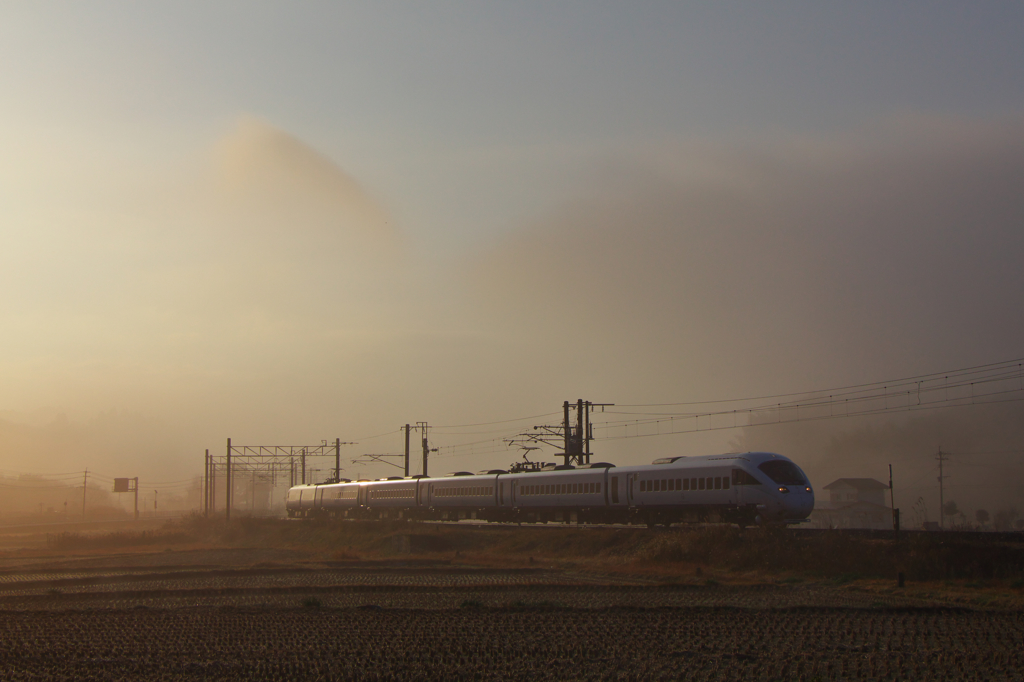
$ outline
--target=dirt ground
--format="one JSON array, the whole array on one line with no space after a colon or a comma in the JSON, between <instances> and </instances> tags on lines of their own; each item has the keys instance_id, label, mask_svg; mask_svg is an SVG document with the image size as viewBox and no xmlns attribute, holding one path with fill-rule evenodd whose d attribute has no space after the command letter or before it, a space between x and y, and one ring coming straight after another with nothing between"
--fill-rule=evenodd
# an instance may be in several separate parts
<instances>
[{"instance_id":1,"label":"dirt ground","mask_svg":"<svg viewBox=\"0 0 1024 682\"><path fill-rule=\"evenodd\" d=\"M563 529L501 529L364 526L341 528L271 522L218 526L197 522L158 529L61 533L0 546L0 679L753 679L1024 679L1022 586L1012 573L1015 549L984 550L1001 561L1002 577L910 581L903 589L886 576L794 570L787 565L749 568L741 550L760 551L765 538L729 540L728 551L699 549L711 537L632 530L591 534Z\"/></svg>"}]
</instances>

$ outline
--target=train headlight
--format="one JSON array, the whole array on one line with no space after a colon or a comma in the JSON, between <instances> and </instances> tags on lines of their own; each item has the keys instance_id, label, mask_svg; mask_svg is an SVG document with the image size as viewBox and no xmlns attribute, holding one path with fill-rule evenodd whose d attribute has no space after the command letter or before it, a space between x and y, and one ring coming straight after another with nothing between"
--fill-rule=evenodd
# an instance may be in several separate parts
<instances>
[{"instance_id":1,"label":"train headlight","mask_svg":"<svg viewBox=\"0 0 1024 682\"><path fill-rule=\"evenodd\" d=\"M805 487L805 491L808 493L812 492L811 491L811 489L808 485L808 487Z\"/></svg>"},{"instance_id":2,"label":"train headlight","mask_svg":"<svg viewBox=\"0 0 1024 682\"><path fill-rule=\"evenodd\" d=\"M778 489L780 493L790 493L789 489L785 486L779 486L779 488Z\"/></svg>"}]
</instances>

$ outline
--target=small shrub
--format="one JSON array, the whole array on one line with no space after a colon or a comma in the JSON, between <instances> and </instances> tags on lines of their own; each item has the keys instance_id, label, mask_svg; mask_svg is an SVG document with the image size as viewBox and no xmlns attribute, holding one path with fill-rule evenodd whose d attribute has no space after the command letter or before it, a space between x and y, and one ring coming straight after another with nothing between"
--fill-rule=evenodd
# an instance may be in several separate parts
<instances>
[{"instance_id":1,"label":"small shrub","mask_svg":"<svg viewBox=\"0 0 1024 682\"><path fill-rule=\"evenodd\" d=\"M322 607L322 602L317 598L313 597L309 597L302 600L302 607L310 609L318 609Z\"/></svg>"}]
</instances>

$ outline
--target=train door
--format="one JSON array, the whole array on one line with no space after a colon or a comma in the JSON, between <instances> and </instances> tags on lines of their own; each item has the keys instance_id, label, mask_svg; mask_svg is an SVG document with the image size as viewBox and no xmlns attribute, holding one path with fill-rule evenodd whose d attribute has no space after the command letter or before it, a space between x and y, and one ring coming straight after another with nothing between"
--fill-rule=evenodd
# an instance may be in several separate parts
<instances>
[{"instance_id":1,"label":"train door","mask_svg":"<svg viewBox=\"0 0 1024 682\"><path fill-rule=\"evenodd\" d=\"M745 486L737 484L740 482L740 470L736 469L730 470L731 487L732 503L739 507L744 504L743 495L743 490Z\"/></svg>"},{"instance_id":2,"label":"train door","mask_svg":"<svg viewBox=\"0 0 1024 682\"><path fill-rule=\"evenodd\" d=\"M314 509L319 510L323 510L323 496L325 491L324 488L319 487L315 490L314 505Z\"/></svg>"},{"instance_id":3,"label":"train door","mask_svg":"<svg viewBox=\"0 0 1024 682\"><path fill-rule=\"evenodd\" d=\"M610 476L611 498L611 504L619 504L619 476Z\"/></svg>"}]
</instances>

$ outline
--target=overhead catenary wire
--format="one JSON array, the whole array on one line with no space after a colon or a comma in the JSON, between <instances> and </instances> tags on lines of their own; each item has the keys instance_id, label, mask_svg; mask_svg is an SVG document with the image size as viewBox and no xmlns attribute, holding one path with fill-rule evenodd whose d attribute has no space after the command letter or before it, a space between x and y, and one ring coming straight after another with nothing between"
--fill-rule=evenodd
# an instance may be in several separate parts
<instances>
[{"instance_id":1,"label":"overhead catenary wire","mask_svg":"<svg viewBox=\"0 0 1024 682\"><path fill-rule=\"evenodd\" d=\"M955 376L963 373L980 371L992 368L1003 368L1016 365L1018 374L1024 371L1024 358L1020 358L1001 362L990 363L949 371L924 374L889 380L850 385L841 387L775 394L771 394L753 397L666 403L618 404L617 407L659 407L730 403L757 400L772 400L827 392L832 393L885 385L895 385L905 383L909 383L942 377Z\"/></svg>"}]
</instances>

